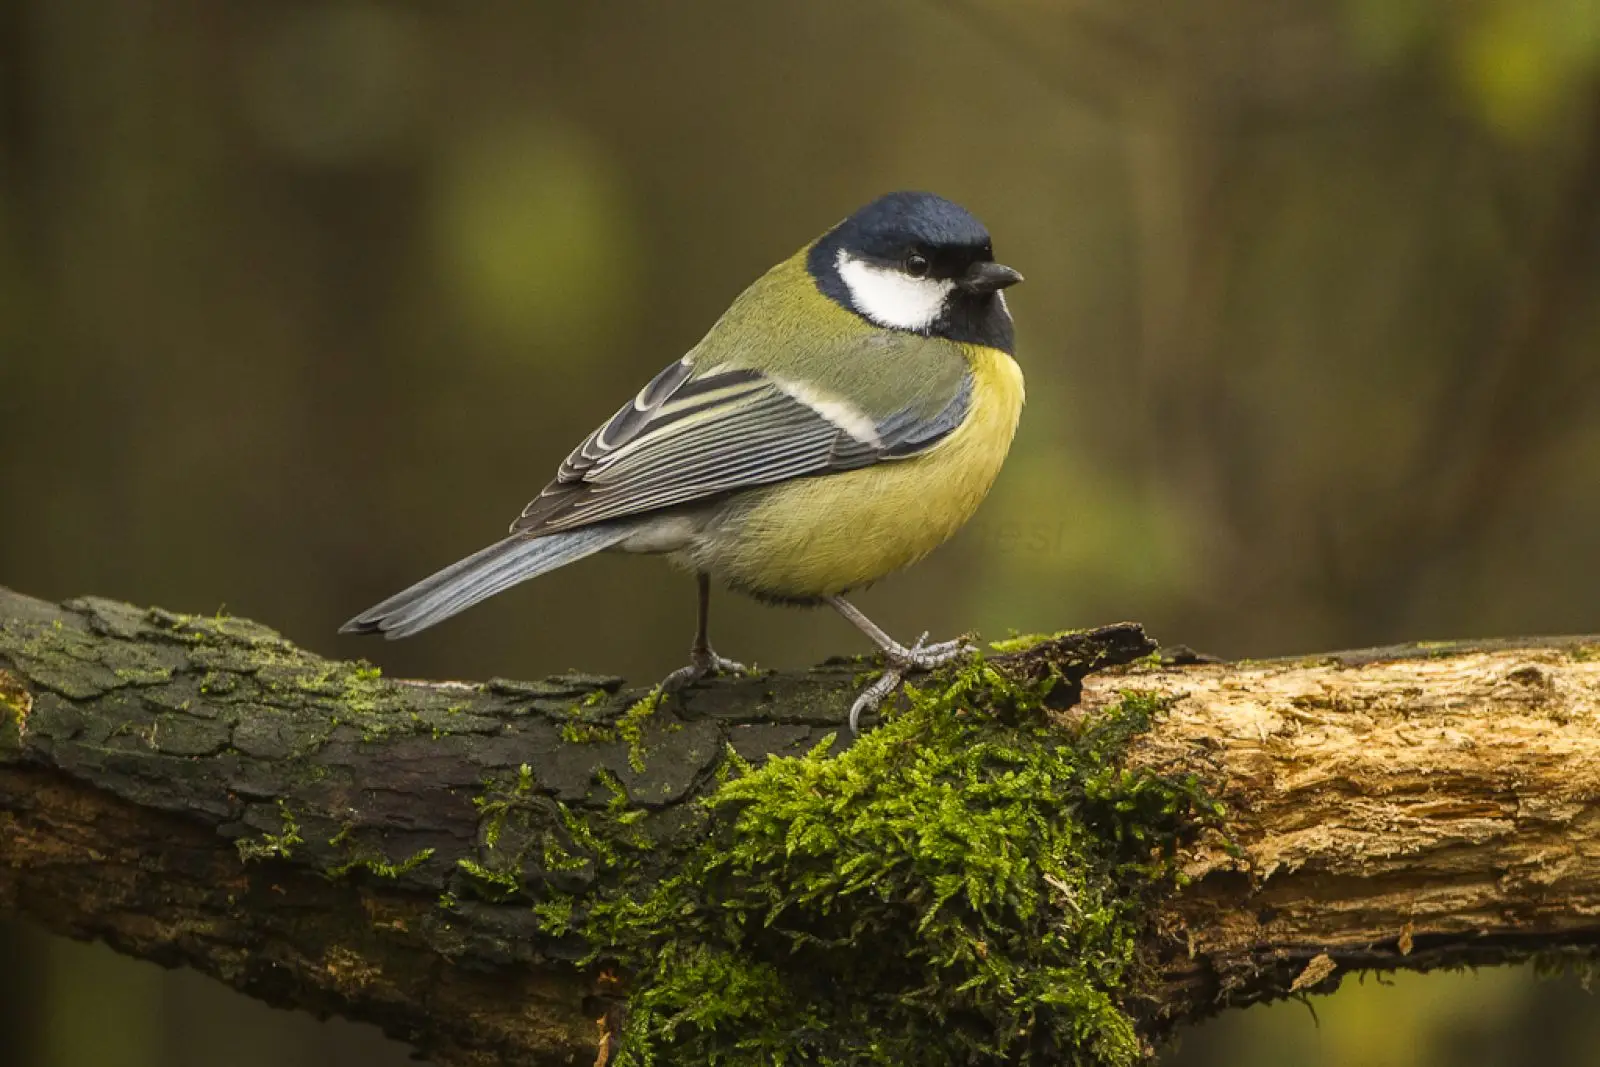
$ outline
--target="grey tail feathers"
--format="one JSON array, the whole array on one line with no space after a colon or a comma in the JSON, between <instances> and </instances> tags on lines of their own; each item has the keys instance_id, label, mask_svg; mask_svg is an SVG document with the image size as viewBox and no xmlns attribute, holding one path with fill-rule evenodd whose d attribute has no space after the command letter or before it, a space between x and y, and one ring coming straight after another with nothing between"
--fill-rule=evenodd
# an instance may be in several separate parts
<instances>
[{"instance_id":1,"label":"grey tail feathers","mask_svg":"<svg viewBox=\"0 0 1600 1067\"><path fill-rule=\"evenodd\" d=\"M455 563L364 612L343 625L339 633L381 633L389 639L407 637L432 626L512 586L602 550L626 538L632 531L624 524L591 527L534 537L513 535Z\"/></svg>"}]
</instances>

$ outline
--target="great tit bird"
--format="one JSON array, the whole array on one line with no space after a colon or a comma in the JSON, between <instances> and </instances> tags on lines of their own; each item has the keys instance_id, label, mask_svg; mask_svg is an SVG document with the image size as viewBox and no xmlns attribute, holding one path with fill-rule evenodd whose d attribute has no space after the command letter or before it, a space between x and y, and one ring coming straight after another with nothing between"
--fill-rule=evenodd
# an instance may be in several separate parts
<instances>
[{"instance_id":1,"label":"great tit bird","mask_svg":"<svg viewBox=\"0 0 1600 1067\"><path fill-rule=\"evenodd\" d=\"M971 650L963 641L898 643L843 598L845 594L922 559L964 525L988 492L1008 452L1024 400L1023 377L1013 357L1013 324L1002 291L1023 279L1017 271L995 261L989 232L964 208L932 194L895 191L860 209L746 288L697 346L664 370L565 458L554 478L512 523L510 536L424 579L347 622L340 632L408 637L518 583L604 550L662 555L698 576L698 622L688 664L663 681L674 689L718 672L744 669L713 651L707 634L710 580L771 603L830 604L882 650L889 669L854 702L849 725L893 691L907 670L934 668Z\"/></svg>"}]
</instances>

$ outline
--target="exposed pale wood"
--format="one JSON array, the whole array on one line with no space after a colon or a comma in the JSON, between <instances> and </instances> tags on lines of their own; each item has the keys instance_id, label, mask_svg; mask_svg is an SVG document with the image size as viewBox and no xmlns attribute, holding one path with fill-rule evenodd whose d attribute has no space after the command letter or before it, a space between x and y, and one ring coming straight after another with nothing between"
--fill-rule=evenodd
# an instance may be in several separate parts
<instances>
[{"instance_id":1,"label":"exposed pale wood","mask_svg":"<svg viewBox=\"0 0 1600 1067\"><path fill-rule=\"evenodd\" d=\"M1188 858L1192 886L1166 904L1160 923L1184 949L1167 953L1161 1016L1187 1018L1211 1005L1246 1002L1310 987L1327 988L1352 970L1497 963L1544 951L1588 948L1600 941L1600 652L1590 638L1376 650L1289 663L1202 665L1088 679L1078 714L1090 715L1130 684L1171 695L1172 711L1138 746L1137 760L1168 770L1199 770L1223 782L1236 856L1214 841Z\"/></svg>"}]
</instances>

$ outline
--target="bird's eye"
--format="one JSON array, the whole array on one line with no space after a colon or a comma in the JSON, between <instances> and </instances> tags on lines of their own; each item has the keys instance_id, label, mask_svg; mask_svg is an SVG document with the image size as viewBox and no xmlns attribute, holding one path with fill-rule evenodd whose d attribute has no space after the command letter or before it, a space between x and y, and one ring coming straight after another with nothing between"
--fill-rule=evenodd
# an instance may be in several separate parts
<instances>
[{"instance_id":1,"label":"bird's eye","mask_svg":"<svg viewBox=\"0 0 1600 1067\"><path fill-rule=\"evenodd\" d=\"M920 278L926 275L930 266L928 259L919 253L912 253L904 260L904 269L909 275Z\"/></svg>"}]
</instances>

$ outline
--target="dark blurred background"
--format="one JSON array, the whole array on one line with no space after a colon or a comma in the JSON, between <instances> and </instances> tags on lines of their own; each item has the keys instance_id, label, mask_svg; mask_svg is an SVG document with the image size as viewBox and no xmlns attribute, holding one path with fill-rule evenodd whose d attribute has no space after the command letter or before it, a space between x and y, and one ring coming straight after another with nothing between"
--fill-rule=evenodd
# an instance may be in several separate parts
<instances>
[{"instance_id":1,"label":"dark blurred background","mask_svg":"<svg viewBox=\"0 0 1600 1067\"><path fill-rule=\"evenodd\" d=\"M928 188L963 202L991 226L1000 255L1029 277L1012 299L1030 399L1007 471L970 529L928 563L864 595L862 605L894 633L1030 630L1139 619L1161 638L1229 656L1260 656L1414 639L1600 628L1600 0L843 0L442 4L263 0L4 0L0 24L0 582L49 599L90 592L183 610L251 615L323 654L367 658L402 676L537 676L572 666L653 680L681 662L692 625L692 582L651 561L599 558L525 586L417 640L391 645L333 636L345 617L500 534L570 446L701 333L745 283L862 202L892 187ZM399 1065L406 1051L367 1028L268 1010L209 982L0 922L0 1062L27 1067ZM1358 981L1328 1000L1238 1012L1190 1033L1168 1067L1600 1063L1600 1013L1575 982L1509 971ZM838 618L721 599L713 619L722 652L780 667L863 649Z\"/></svg>"}]
</instances>

